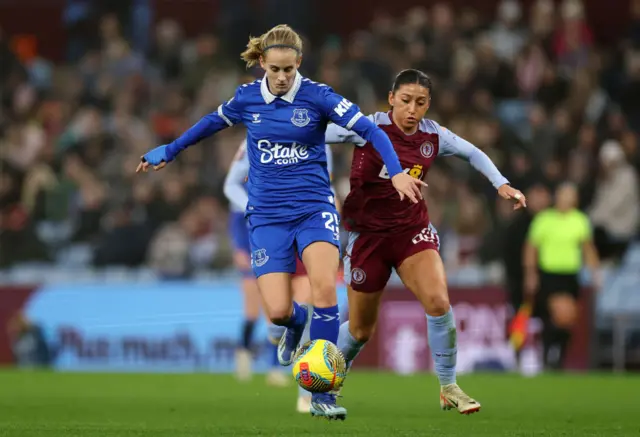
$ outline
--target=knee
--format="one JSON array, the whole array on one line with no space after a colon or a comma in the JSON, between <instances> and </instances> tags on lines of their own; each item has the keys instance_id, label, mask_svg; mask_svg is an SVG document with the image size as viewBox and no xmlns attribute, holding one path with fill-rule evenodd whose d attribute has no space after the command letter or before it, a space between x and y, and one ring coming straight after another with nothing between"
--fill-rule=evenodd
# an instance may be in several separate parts
<instances>
[{"instance_id":1,"label":"knee","mask_svg":"<svg viewBox=\"0 0 640 437\"><path fill-rule=\"evenodd\" d=\"M270 321L274 324L279 326L286 324L290 320L292 312L292 307L275 307L267 308L266 311Z\"/></svg>"},{"instance_id":2,"label":"knee","mask_svg":"<svg viewBox=\"0 0 640 437\"><path fill-rule=\"evenodd\" d=\"M319 278L311 280L311 293L314 306L321 307L329 307L337 305L336 285L333 280L326 278Z\"/></svg>"},{"instance_id":3,"label":"knee","mask_svg":"<svg viewBox=\"0 0 640 437\"><path fill-rule=\"evenodd\" d=\"M447 313L450 309L450 303L447 291L446 286L443 285L438 287L434 287L431 293L428 294L426 301L425 307L426 313L432 316L441 316Z\"/></svg>"},{"instance_id":4,"label":"knee","mask_svg":"<svg viewBox=\"0 0 640 437\"><path fill-rule=\"evenodd\" d=\"M558 328L569 329L573 327L577 319L577 308L575 302L565 298L563 301L553 302L551 310L551 316L553 324Z\"/></svg>"},{"instance_id":5,"label":"knee","mask_svg":"<svg viewBox=\"0 0 640 437\"><path fill-rule=\"evenodd\" d=\"M367 326L354 326L350 324L349 331L354 340L360 343L366 343L371 337L373 333L375 325Z\"/></svg>"}]
</instances>

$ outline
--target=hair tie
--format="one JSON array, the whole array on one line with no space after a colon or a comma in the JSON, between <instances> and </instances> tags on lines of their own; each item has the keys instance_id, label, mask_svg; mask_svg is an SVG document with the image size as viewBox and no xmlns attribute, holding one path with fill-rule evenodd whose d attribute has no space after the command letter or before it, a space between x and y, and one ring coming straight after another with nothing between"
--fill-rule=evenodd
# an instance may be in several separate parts
<instances>
[{"instance_id":1,"label":"hair tie","mask_svg":"<svg viewBox=\"0 0 640 437\"><path fill-rule=\"evenodd\" d=\"M296 47L292 45L286 44L274 44L267 46L262 50L264 54L267 50L274 48L284 48L293 49L298 55L300 54L300 50Z\"/></svg>"}]
</instances>

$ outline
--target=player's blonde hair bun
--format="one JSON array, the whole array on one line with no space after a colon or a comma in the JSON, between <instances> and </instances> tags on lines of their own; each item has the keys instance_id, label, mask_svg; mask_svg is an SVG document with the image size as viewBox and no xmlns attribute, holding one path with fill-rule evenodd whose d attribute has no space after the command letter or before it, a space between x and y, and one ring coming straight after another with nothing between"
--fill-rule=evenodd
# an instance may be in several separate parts
<instances>
[{"instance_id":1,"label":"player's blonde hair bun","mask_svg":"<svg viewBox=\"0 0 640 437\"><path fill-rule=\"evenodd\" d=\"M248 68L258 64L260 59L269 48L289 48L297 51L298 57L302 55L303 44L301 38L298 33L293 30L290 26L283 24L274 27L259 37L251 37L247 45L247 49L241 54L241 58L246 62Z\"/></svg>"}]
</instances>

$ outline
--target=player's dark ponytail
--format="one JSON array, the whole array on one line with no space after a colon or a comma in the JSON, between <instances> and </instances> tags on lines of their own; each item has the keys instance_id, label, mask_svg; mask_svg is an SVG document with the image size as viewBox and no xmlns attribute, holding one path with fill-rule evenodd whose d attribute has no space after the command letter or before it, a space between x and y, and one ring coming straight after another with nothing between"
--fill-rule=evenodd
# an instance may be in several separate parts
<instances>
[{"instance_id":1,"label":"player's dark ponytail","mask_svg":"<svg viewBox=\"0 0 640 437\"><path fill-rule=\"evenodd\" d=\"M392 93L396 93L399 88L403 85L408 84L417 84L424 87L428 89L430 96L432 91L432 83L431 79L428 75L421 71L416 69L407 69L400 72L396 77L393 83L392 88Z\"/></svg>"}]
</instances>

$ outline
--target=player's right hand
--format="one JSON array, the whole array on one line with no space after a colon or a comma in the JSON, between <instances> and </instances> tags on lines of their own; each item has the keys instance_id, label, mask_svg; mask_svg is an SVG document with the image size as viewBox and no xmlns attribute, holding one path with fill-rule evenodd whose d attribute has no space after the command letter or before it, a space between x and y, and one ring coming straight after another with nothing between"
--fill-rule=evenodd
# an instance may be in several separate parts
<instances>
[{"instance_id":1,"label":"player's right hand","mask_svg":"<svg viewBox=\"0 0 640 437\"><path fill-rule=\"evenodd\" d=\"M155 172L165 167L170 160L167 156L166 151L167 147L166 145L162 145L151 150L141 157L141 161L136 169L136 173L143 172L147 172L151 166Z\"/></svg>"},{"instance_id":2,"label":"player's right hand","mask_svg":"<svg viewBox=\"0 0 640 437\"><path fill-rule=\"evenodd\" d=\"M426 183L403 172L397 174L391 178L392 183L394 187L399 193L401 201L404 200L405 196L409 198L413 203L417 203L423 199L421 188L428 185Z\"/></svg>"}]
</instances>

